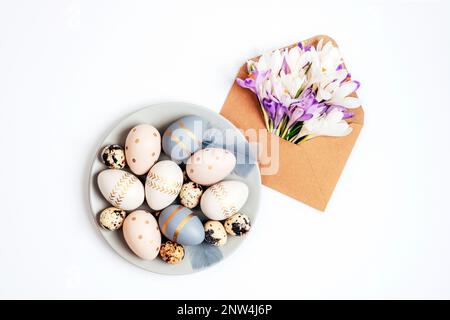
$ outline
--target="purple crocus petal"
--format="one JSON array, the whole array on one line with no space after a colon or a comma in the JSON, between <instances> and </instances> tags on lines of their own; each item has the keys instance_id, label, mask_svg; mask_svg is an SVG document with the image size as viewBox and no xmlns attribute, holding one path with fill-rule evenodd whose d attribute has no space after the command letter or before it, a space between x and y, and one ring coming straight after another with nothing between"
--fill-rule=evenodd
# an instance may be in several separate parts
<instances>
[{"instance_id":1,"label":"purple crocus petal","mask_svg":"<svg viewBox=\"0 0 450 320\"><path fill-rule=\"evenodd\" d=\"M299 41L298 46L301 50L303 50L303 46L301 42L300 43Z\"/></svg>"},{"instance_id":2,"label":"purple crocus petal","mask_svg":"<svg viewBox=\"0 0 450 320\"><path fill-rule=\"evenodd\" d=\"M277 109L275 115L274 124L274 128L277 128L283 118L286 114L288 110L284 105L278 103Z\"/></svg>"},{"instance_id":3,"label":"purple crocus petal","mask_svg":"<svg viewBox=\"0 0 450 320\"><path fill-rule=\"evenodd\" d=\"M236 81L238 84L238 85L242 87L250 90L254 93L256 94L256 85L255 80L251 78L247 78L243 80L244 79L237 78Z\"/></svg>"},{"instance_id":4,"label":"purple crocus petal","mask_svg":"<svg viewBox=\"0 0 450 320\"><path fill-rule=\"evenodd\" d=\"M317 113L321 115L322 114L326 112L327 112L328 106L324 103L320 103L317 107Z\"/></svg>"},{"instance_id":5,"label":"purple crocus petal","mask_svg":"<svg viewBox=\"0 0 450 320\"><path fill-rule=\"evenodd\" d=\"M303 91L299 98L291 105L291 111L299 109L303 111L300 117L296 118L295 121L305 121L311 119L314 115L318 114L322 114L326 108L326 105L323 103L319 103L316 98L315 94L310 86Z\"/></svg>"},{"instance_id":6,"label":"purple crocus petal","mask_svg":"<svg viewBox=\"0 0 450 320\"><path fill-rule=\"evenodd\" d=\"M308 45L304 47L305 52L307 52L311 50L311 45Z\"/></svg>"},{"instance_id":7,"label":"purple crocus petal","mask_svg":"<svg viewBox=\"0 0 450 320\"><path fill-rule=\"evenodd\" d=\"M351 80L357 85L354 91L352 92L356 92L359 88L361 85L362 84L358 81L354 80Z\"/></svg>"},{"instance_id":8,"label":"purple crocus petal","mask_svg":"<svg viewBox=\"0 0 450 320\"><path fill-rule=\"evenodd\" d=\"M301 115L303 116L299 118L299 121L305 121L310 120L313 116L313 114L307 113L303 114L305 115Z\"/></svg>"},{"instance_id":9,"label":"purple crocus petal","mask_svg":"<svg viewBox=\"0 0 450 320\"><path fill-rule=\"evenodd\" d=\"M238 78L236 80L239 86L250 90L254 93L257 94L257 90L263 81L267 79L267 78L270 74L271 70L269 69L270 70L258 71L256 70L251 72L247 78L246 79L242 79Z\"/></svg>"},{"instance_id":10,"label":"purple crocus petal","mask_svg":"<svg viewBox=\"0 0 450 320\"><path fill-rule=\"evenodd\" d=\"M287 125L288 129L290 127L300 120L300 119L303 115L305 111L300 107L292 107L292 105L289 111L288 110L289 121Z\"/></svg>"},{"instance_id":11,"label":"purple crocus petal","mask_svg":"<svg viewBox=\"0 0 450 320\"><path fill-rule=\"evenodd\" d=\"M351 81L351 73L347 73L346 78L345 76L344 80L342 80L340 84L345 83L343 82Z\"/></svg>"},{"instance_id":12,"label":"purple crocus petal","mask_svg":"<svg viewBox=\"0 0 450 320\"><path fill-rule=\"evenodd\" d=\"M346 107L341 106L337 105L333 105L329 106L326 112L328 113L332 110L337 110L343 113L343 119L348 119L353 117L354 115L354 113L349 111Z\"/></svg>"},{"instance_id":13,"label":"purple crocus petal","mask_svg":"<svg viewBox=\"0 0 450 320\"><path fill-rule=\"evenodd\" d=\"M283 67L281 67L284 73L287 74L291 73L290 67L289 66L287 62L285 56L283 59L282 66Z\"/></svg>"},{"instance_id":14,"label":"purple crocus petal","mask_svg":"<svg viewBox=\"0 0 450 320\"><path fill-rule=\"evenodd\" d=\"M342 70L343 68L343 64L339 64L337 68L336 67L336 71Z\"/></svg>"},{"instance_id":15,"label":"purple crocus petal","mask_svg":"<svg viewBox=\"0 0 450 320\"><path fill-rule=\"evenodd\" d=\"M343 114L343 119L348 119L353 117L354 115L354 113L349 111L344 111Z\"/></svg>"},{"instance_id":16,"label":"purple crocus petal","mask_svg":"<svg viewBox=\"0 0 450 320\"><path fill-rule=\"evenodd\" d=\"M262 105L264 109L267 113L270 119L274 121L275 119L275 114L277 109L277 105L278 103L274 101L269 98L263 98L262 103Z\"/></svg>"}]
</instances>

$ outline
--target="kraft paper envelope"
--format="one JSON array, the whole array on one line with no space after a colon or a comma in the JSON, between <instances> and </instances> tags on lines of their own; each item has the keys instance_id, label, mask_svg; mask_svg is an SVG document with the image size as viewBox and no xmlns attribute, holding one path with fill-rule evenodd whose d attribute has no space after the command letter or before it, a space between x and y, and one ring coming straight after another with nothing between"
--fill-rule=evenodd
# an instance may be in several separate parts
<instances>
[{"instance_id":1,"label":"kraft paper envelope","mask_svg":"<svg viewBox=\"0 0 450 320\"><path fill-rule=\"evenodd\" d=\"M265 134L263 139L260 134L246 136L250 143L259 142L258 162L261 168L263 184L269 187L318 209L324 211L363 125L364 117L363 108L359 108L350 110L355 113L353 118L348 120L353 129L350 135L343 137L318 137L303 142L297 145L271 134ZM266 132L263 117L257 96L249 90L242 88L234 81L220 113L245 133L247 129L265 129L259 132ZM269 150L273 147L272 139L277 139L279 143L279 162L273 165L274 157L269 154L277 150ZM336 45L335 41L327 36L317 36L302 42L305 44L315 45L322 37L325 41L330 40ZM244 78L248 75L246 64L240 68L237 77ZM279 167L276 173L265 174L263 169L267 166Z\"/></svg>"}]
</instances>

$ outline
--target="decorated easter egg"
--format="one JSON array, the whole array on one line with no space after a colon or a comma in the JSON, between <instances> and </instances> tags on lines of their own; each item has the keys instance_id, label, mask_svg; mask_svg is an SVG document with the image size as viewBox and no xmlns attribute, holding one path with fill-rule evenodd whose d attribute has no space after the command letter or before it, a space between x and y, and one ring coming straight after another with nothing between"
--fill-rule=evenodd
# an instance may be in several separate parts
<instances>
[{"instance_id":1,"label":"decorated easter egg","mask_svg":"<svg viewBox=\"0 0 450 320\"><path fill-rule=\"evenodd\" d=\"M97 180L100 191L108 202L115 207L124 210L134 210L142 204L144 200L144 188L139 179L132 174L122 170L114 169L107 169L99 173Z\"/></svg>"},{"instance_id":2,"label":"decorated easter egg","mask_svg":"<svg viewBox=\"0 0 450 320\"><path fill-rule=\"evenodd\" d=\"M150 125L146 124L140 124L131 129L127 136L125 144L125 149L126 161L132 172L138 175L142 175L148 172L148 171L158 159L161 151L161 139L160 134L157 129Z\"/></svg>"},{"instance_id":3,"label":"decorated easter egg","mask_svg":"<svg viewBox=\"0 0 450 320\"><path fill-rule=\"evenodd\" d=\"M227 233L234 236L241 236L245 234L251 229L251 225L249 217L246 215L241 213L237 213L227 219L224 223L224 226Z\"/></svg>"},{"instance_id":4,"label":"decorated easter egg","mask_svg":"<svg viewBox=\"0 0 450 320\"><path fill-rule=\"evenodd\" d=\"M154 210L161 210L169 205L177 198L183 183L183 174L181 169L175 162L168 160L164 160L155 164L149 171L146 179L145 190L146 199L149 206Z\"/></svg>"},{"instance_id":5,"label":"decorated easter egg","mask_svg":"<svg viewBox=\"0 0 450 320\"><path fill-rule=\"evenodd\" d=\"M101 152L101 159L102 161L108 168L113 169L120 169L124 168L126 163L125 160L125 154L124 150L121 146L116 144L111 144L113 145L108 145L103 148Z\"/></svg>"},{"instance_id":6,"label":"decorated easter egg","mask_svg":"<svg viewBox=\"0 0 450 320\"><path fill-rule=\"evenodd\" d=\"M194 153L188 160L186 166L186 171L189 178L193 181L201 185L209 186L222 180L233 171L236 164L236 158L233 153L227 150L219 148L205 148Z\"/></svg>"},{"instance_id":7,"label":"decorated easter egg","mask_svg":"<svg viewBox=\"0 0 450 320\"><path fill-rule=\"evenodd\" d=\"M205 241L210 244L216 246L222 246L226 244L227 240L227 233L224 227L221 222L217 221L214 221L210 220L212 221L207 221L204 225L205 237Z\"/></svg>"},{"instance_id":8,"label":"decorated easter egg","mask_svg":"<svg viewBox=\"0 0 450 320\"><path fill-rule=\"evenodd\" d=\"M173 160L179 162L187 159L193 153L202 147L202 141L204 132L207 126L207 122L199 116L187 116L177 120L177 121L171 124L166 130L163 135L162 144L164 152Z\"/></svg>"},{"instance_id":9,"label":"decorated easter egg","mask_svg":"<svg viewBox=\"0 0 450 320\"><path fill-rule=\"evenodd\" d=\"M196 245L203 242L205 235L203 226L199 218L189 209L180 205L171 205L162 211L158 220L161 231L167 238L174 242L184 245Z\"/></svg>"},{"instance_id":10,"label":"decorated easter egg","mask_svg":"<svg viewBox=\"0 0 450 320\"><path fill-rule=\"evenodd\" d=\"M240 181L235 181L232 180L228 181L223 181L213 185L206 190L202 196L200 204L202 212L211 220L224 220L238 212L245 203L248 197L249 190L246 184Z\"/></svg>"},{"instance_id":11,"label":"decorated easter egg","mask_svg":"<svg viewBox=\"0 0 450 320\"><path fill-rule=\"evenodd\" d=\"M180 263L183 259L185 255L185 251L182 245L179 244L171 241L167 241L161 245L160 252L161 259L165 262L169 264L176 264Z\"/></svg>"},{"instance_id":12,"label":"decorated easter egg","mask_svg":"<svg viewBox=\"0 0 450 320\"><path fill-rule=\"evenodd\" d=\"M99 221L102 227L103 227L108 230L113 231L119 229L122 225L126 215L126 213L124 210L118 209L114 207L110 207L105 209L100 213Z\"/></svg>"},{"instance_id":13,"label":"decorated easter egg","mask_svg":"<svg viewBox=\"0 0 450 320\"><path fill-rule=\"evenodd\" d=\"M203 193L203 187L200 185L193 182L184 183L181 189L179 197L180 197L180 203L184 206L191 209L197 206Z\"/></svg>"},{"instance_id":14,"label":"decorated easter egg","mask_svg":"<svg viewBox=\"0 0 450 320\"><path fill-rule=\"evenodd\" d=\"M136 210L129 214L126 218L123 224L123 233L125 241L131 250L139 257L145 260L153 260L159 253L161 242L161 236L157 222L153 215L144 210Z\"/></svg>"}]
</instances>

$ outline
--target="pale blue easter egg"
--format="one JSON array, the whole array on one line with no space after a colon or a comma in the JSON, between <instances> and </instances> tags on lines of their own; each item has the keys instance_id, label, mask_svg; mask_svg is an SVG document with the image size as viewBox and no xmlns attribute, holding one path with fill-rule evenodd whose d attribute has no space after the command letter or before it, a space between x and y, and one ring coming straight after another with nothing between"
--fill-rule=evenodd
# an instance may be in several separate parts
<instances>
[{"instance_id":1,"label":"pale blue easter egg","mask_svg":"<svg viewBox=\"0 0 450 320\"><path fill-rule=\"evenodd\" d=\"M207 122L202 118L198 116L187 116L177 120L168 127L164 133L162 141L163 150L173 161L183 161L190 157L191 154L202 148L203 136L207 128Z\"/></svg>"},{"instance_id":2,"label":"pale blue easter egg","mask_svg":"<svg viewBox=\"0 0 450 320\"><path fill-rule=\"evenodd\" d=\"M162 211L159 217L159 226L162 233L169 239L183 245L197 245L203 242L205 235L203 225L198 217L189 209L180 205L171 205Z\"/></svg>"}]
</instances>

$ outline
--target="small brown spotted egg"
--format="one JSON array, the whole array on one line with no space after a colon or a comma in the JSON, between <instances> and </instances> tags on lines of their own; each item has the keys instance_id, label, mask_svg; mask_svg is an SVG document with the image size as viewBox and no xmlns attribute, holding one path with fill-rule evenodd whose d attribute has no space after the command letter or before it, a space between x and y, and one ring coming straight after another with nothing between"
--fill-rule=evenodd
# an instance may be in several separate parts
<instances>
[{"instance_id":1,"label":"small brown spotted egg","mask_svg":"<svg viewBox=\"0 0 450 320\"><path fill-rule=\"evenodd\" d=\"M240 236L245 234L251 229L251 225L249 217L246 215L241 213L237 213L232 216L226 220L224 224L226 232L234 236Z\"/></svg>"},{"instance_id":2,"label":"small brown spotted egg","mask_svg":"<svg viewBox=\"0 0 450 320\"><path fill-rule=\"evenodd\" d=\"M210 244L217 246L222 246L226 244L227 240L227 234L225 229L221 222L217 221L214 221L210 220L212 221L208 221L204 224L205 236L205 241Z\"/></svg>"},{"instance_id":3,"label":"small brown spotted egg","mask_svg":"<svg viewBox=\"0 0 450 320\"><path fill-rule=\"evenodd\" d=\"M176 264L182 261L184 257L185 253L184 248L183 246L177 243L170 241L166 241L168 242L163 243L160 248L160 255L163 261L169 264Z\"/></svg>"},{"instance_id":4,"label":"small brown spotted egg","mask_svg":"<svg viewBox=\"0 0 450 320\"><path fill-rule=\"evenodd\" d=\"M120 169L124 168L126 164L125 155L124 149L119 145L115 144L111 144L113 145L108 145L104 148L103 149L101 153L101 159L102 161L108 168L113 169Z\"/></svg>"},{"instance_id":5,"label":"small brown spotted egg","mask_svg":"<svg viewBox=\"0 0 450 320\"><path fill-rule=\"evenodd\" d=\"M193 208L197 206L203 193L203 189L200 185L193 182L189 182L184 184L183 185L180 192L180 201L182 205L188 208Z\"/></svg>"},{"instance_id":6,"label":"small brown spotted egg","mask_svg":"<svg viewBox=\"0 0 450 320\"><path fill-rule=\"evenodd\" d=\"M114 207L110 207L105 209L101 212L99 220L102 227L109 230L113 231L119 229L122 225L126 215L126 213L124 210L118 209Z\"/></svg>"}]
</instances>

